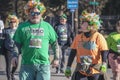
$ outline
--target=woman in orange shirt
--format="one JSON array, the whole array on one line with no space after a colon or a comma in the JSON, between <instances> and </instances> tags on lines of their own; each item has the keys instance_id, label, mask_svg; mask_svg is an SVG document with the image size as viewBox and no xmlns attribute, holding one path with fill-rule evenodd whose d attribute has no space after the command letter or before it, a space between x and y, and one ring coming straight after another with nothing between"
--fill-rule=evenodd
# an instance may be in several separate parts
<instances>
[{"instance_id":1,"label":"woman in orange shirt","mask_svg":"<svg viewBox=\"0 0 120 80\"><path fill-rule=\"evenodd\" d=\"M76 68L72 76L72 79L70 80L79 80L83 78L87 78L89 80L98 80L99 78L100 73L102 72L106 72L107 68L106 59L107 59L108 49L106 41L104 37L98 32L97 31L101 25L100 24L99 16L95 13L88 13L87 11L83 11L82 14L82 16L80 17L82 24L81 22L81 27L82 33L78 34L74 39L73 44L72 42L71 49L72 49L68 60L67 67L65 71L65 76L70 77L71 73L71 66L75 56L76 56L76 60L77 64Z\"/></svg>"}]
</instances>

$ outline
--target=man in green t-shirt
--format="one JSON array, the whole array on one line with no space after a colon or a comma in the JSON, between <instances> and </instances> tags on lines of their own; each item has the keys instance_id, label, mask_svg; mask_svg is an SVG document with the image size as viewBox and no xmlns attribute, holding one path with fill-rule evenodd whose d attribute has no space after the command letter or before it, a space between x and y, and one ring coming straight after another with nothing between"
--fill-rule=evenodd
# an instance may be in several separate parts
<instances>
[{"instance_id":1,"label":"man in green t-shirt","mask_svg":"<svg viewBox=\"0 0 120 80\"><path fill-rule=\"evenodd\" d=\"M57 41L57 35L56 33L50 24L42 20L42 17L41 17L45 11L46 10L43 4L33 1L29 1L25 7L25 10L28 15L28 21L26 21L20 24L19 25L18 29L17 29L15 34L13 38L19 49L20 54L21 52L22 57L22 61L21 65L20 74L19 73L20 80L50 80L50 69L49 54L48 52L49 46L50 43L52 47L54 52L54 58L53 65L54 67L58 66L59 62L58 59L59 59L58 55L59 57L58 50L59 52ZM17 54L14 54L14 56L12 60L12 64L15 65L16 59Z\"/></svg>"}]
</instances>

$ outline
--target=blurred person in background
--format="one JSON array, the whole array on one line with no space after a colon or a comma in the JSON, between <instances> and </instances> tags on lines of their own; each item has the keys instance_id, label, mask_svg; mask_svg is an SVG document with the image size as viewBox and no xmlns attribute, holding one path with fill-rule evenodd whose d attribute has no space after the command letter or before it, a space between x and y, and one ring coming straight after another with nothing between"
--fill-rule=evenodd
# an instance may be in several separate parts
<instances>
[{"instance_id":1,"label":"blurred person in background","mask_svg":"<svg viewBox=\"0 0 120 80\"><path fill-rule=\"evenodd\" d=\"M120 80L120 19L118 22L117 20L116 27L116 31L109 34L106 40L107 40L108 45L109 49L109 54L108 59L109 57L108 61L109 59L109 64L112 70L113 76L113 80Z\"/></svg>"},{"instance_id":2,"label":"blurred person in background","mask_svg":"<svg viewBox=\"0 0 120 80\"><path fill-rule=\"evenodd\" d=\"M99 33L98 30L101 25L100 22L101 24L99 17L100 16L95 13L89 13L85 10L86 11L83 11L81 16L80 17L81 23L81 27L80 25L82 32L79 34L75 36L77 37L75 37L71 46L71 52L68 59L67 66L65 72L65 76L69 78L71 75L71 66L76 55L76 61L77 63L76 68L72 76L71 80L80 80L86 78L88 79L86 80L98 80L100 75L102 74L100 73L103 73L107 71L107 65L106 63L107 59L108 49L106 41L102 34Z\"/></svg>"},{"instance_id":3,"label":"blurred person in background","mask_svg":"<svg viewBox=\"0 0 120 80\"><path fill-rule=\"evenodd\" d=\"M14 74L17 68L18 63L17 61L15 65L16 66L11 65L11 60L13 55L16 50L17 52L17 47L14 42L13 39L14 34L18 26L19 22L18 18L16 17L18 16L13 15L9 15L6 20L7 27L6 25L7 28L4 28L3 33L4 40L3 41L3 45L4 49L3 50L4 52L3 53L5 57L6 64L6 68L7 80L15 80ZM11 66L12 66L12 70L11 71Z\"/></svg>"},{"instance_id":4,"label":"blurred person in background","mask_svg":"<svg viewBox=\"0 0 120 80\"><path fill-rule=\"evenodd\" d=\"M45 6L40 2L35 2L37 1L30 0L26 5L24 9L25 9L25 11L28 16L28 20L20 24L19 25L13 38L19 50L19 54L20 52L22 56L21 66L19 76L19 80L50 80L50 67L49 54L48 52L49 48L49 44L51 44L52 50L53 48L54 56L54 60L52 64L54 67L58 66L59 62L59 51L57 40L57 35L52 26L48 23L43 20L42 16L46 10ZM16 62L16 59L18 55L16 52L16 54L12 60L13 66Z\"/></svg>"},{"instance_id":5,"label":"blurred person in background","mask_svg":"<svg viewBox=\"0 0 120 80\"><path fill-rule=\"evenodd\" d=\"M4 24L2 20L1 19L1 15L0 18L0 37L2 40L2 31L4 28Z\"/></svg>"},{"instance_id":6,"label":"blurred person in background","mask_svg":"<svg viewBox=\"0 0 120 80\"><path fill-rule=\"evenodd\" d=\"M3 34L4 25L3 21L1 19L1 15L0 17L0 53L1 55L3 51L2 51L3 39L2 32Z\"/></svg>"},{"instance_id":7,"label":"blurred person in background","mask_svg":"<svg viewBox=\"0 0 120 80\"><path fill-rule=\"evenodd\" d=\"M65 60L66 52L65 52L68 47L70 47L70 45L72 42L73 37L73 33L71 25L67 23L67 18L66 14L62 14L60 17L59 22L59 24L54 27L56 32L58 36L58 42L60 49L60 63L59 67L56 68L56 73L60 73L58 72L63 73L64 73Z\"/></svg>"},{"instance_id":8,"label":"blurred person in background","mask_svg":"<svg viewBox=\"0 0 120 80\"><path fill-rule=\"evenodd\" d=\"M2 33L4 28L4 24L2 20L1 21L1 17L0 15L0 60L2 60L2 56L1 55L3 55L3 46L2 48L3 44L3 38ZM2 69L2 66L0 64L0 69Z\"/></svg>"}]
</instances>

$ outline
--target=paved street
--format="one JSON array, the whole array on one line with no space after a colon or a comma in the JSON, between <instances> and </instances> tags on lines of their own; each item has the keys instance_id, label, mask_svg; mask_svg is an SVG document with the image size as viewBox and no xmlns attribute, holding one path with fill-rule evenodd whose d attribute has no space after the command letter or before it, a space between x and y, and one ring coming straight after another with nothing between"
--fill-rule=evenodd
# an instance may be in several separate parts
<instances>
[{"instance_id":1,"label":"paved street","mask_svg":"<svg viewBox=\"0 0 120 80\"><path fill-rule=\"evenodd\" d=\"M0 54L0 80L8 80L6 78L5 67L5 63L4 56L1 56ZM55 72L55 68L52 68L51 66L51 80L70 80L68 79L63 75L65 74L63 74L59 73L61 74L56 74ZM16 76L17 80L20 80L18 79L18 75L20 64L19 62L19 66L17 70L15 78ZM52 57L51 55L51 59L52 61ZM67 57L66 56L66 58L67 58Z\"/></svg>"},{"instance_id":2,"label":"paved street","mask_svg":"<svg viewBox=\"0 0 120 80\"><path fill-rule=\"evenodd\" d=\"M5 64L4 57L0 55L0 80L6 80L5 66ZM56 74L55 72L55 68L51 68L51 80L69 80L71 79L67 79L64 75L65 74ZM106 73L107 77L106 75L106 80L113 80L111 79L112 77L111 76L112 74L110 69L109 68L107 75ZM16 73L16 76L17 80L20 80L18 78L19 66ZM75 60L72 66L72 72L74 70L75 66ZM51 59L52 61L52 57L51 55ZM67 56L66 59L68 58Z\"/></svg>"}]
</instances>

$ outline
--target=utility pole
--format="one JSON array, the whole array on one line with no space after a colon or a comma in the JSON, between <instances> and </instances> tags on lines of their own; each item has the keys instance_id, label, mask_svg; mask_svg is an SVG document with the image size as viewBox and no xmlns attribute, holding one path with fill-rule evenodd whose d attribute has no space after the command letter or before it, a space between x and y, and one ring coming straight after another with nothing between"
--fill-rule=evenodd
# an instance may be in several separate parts
<instances>
[{"instance_id":1,"label":"utility pole","mask_svg":"<svg viewBox=\"0 0 120 80\"><path fill-rule=\"evenodd\" d=\"M74 18L75 24L75 34L78 34L78 17L79 19L78 12L78 7L75 12L75 20Z\"/></svg>"}]
</instances>

